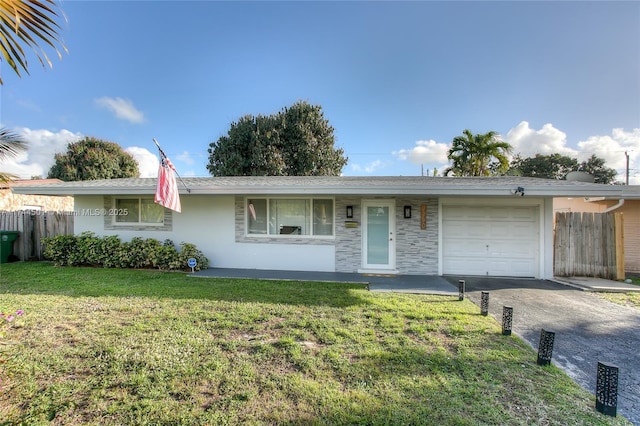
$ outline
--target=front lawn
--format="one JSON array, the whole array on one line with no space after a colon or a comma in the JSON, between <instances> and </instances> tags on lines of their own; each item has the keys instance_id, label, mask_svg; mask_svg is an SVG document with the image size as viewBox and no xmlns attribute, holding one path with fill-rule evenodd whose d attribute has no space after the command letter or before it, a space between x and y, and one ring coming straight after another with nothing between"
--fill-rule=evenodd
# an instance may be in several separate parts
<instances>
[{"instance_id":1,"label":"front lawn","mask_svg":"<svg viewBox=\"0 0 640 426\"><path fill-rule=\"evenodd\" d=\"M46 263L18 263L0 266L0 311L23 309L26 313L12 321L0 345L0 358L6 359L0 370L0 424L120 425L125 424L223 425L228 424L432 424L436 425L521 424L583 425L629 423L601 415L594 410L594 399L557 368L536 366L536 353L518 338L501 336L501 326L489 317L479 316L479 309L470 302L451 297L369 293L363 285L194 278L181 273L81 268L58 268Z\"/></svg>"}]
</instances>

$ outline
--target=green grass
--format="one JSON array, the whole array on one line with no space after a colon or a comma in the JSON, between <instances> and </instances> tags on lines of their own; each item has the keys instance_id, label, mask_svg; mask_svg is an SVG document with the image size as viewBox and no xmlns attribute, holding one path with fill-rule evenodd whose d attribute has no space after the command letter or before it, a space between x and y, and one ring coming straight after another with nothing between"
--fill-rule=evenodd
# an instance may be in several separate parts
<instances>
[{"instance_id":1,"label":"green grass","mask_svg":"<svg viewBox=\"0 0 640 426\"><path fill-rule=\"evenodd\" d=\"M442 296L380 294L368 292L362 285L348 284L191 278L181 273L80 268L57 268L45 263L18 263L0 266L0 310L26 310L6 331L0 354L6 362L1 365L0 424L124 425L287 424L422 424L455 425L502 424L520 425L539 424L562 425L627 424L623 418L611 419L594 411L594 397L575 384L558 367L537 367L535 352L515 336L502 336L500 326L470 302Z\"/></svg>"},{"instance_id":2,"label":"green grass","mask_svg":"<svg viewBox=\"0 0 640 426\"><path fill-rule=\"evenodd\" d=\"M598 293L599 296L605 299L618 304L631 307L640 308L640 292L631 292L627 293ZM640 277L631 277L632 284L640 286Z\"/></svg>"}]
</instances>

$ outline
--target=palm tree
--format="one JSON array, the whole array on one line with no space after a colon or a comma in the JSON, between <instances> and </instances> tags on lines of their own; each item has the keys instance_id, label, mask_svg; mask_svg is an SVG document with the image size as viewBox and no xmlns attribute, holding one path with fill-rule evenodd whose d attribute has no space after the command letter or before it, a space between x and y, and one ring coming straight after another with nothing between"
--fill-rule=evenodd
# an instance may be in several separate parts
<instances>
[{"instance_id":1,"label":"palm tree","mask_svg":"<svg viewBox=\"0 0 640 426\"><path fill-rule=\"evenodd\" d=\"M17 74L21 77L21 70L29 74L26 52L21 45L30 48L35 52L37 58L42 65L52 67L52 63L43 48L38 43L49 45L61 59L60 49L67 51L58 34L60 27L54 20L63 14L56 5L55 0L0 0L0 50L4 59ZM0 85L4 84L0 77Z\"/></svg>"},{"instance_id":2,"label":"palm tree","mask_svg":"<svg viewBox=\"0 0 640 426\"><path fill-rule=\"evenodd\" d=\"M27 145L25 141L18 135L7 129L2 128L0 131L0 162L8 158L14 157L25 151L26 151ZM0 172L0 183L5 183L16 178L12 175L4 172Z\"/></svg>"},{"instance_id":3,"label":"palm tree","mask_svg":"<svg viewBox=\"0 0 640 426\"><path fill-rule=\"evenodd\" d=\"M452 146L448 153L448 159L453 162L452 166L445 170L445 175L464 176L488 176L494 173L503 173L508 169L509 165L508 154L510 154L512 149L511 145L501 140L496 132L492 131L485 134L478 134L474 135L470 130L466 129L461 136L458 136L453 139Z\"/></svg>"}]
</instances>

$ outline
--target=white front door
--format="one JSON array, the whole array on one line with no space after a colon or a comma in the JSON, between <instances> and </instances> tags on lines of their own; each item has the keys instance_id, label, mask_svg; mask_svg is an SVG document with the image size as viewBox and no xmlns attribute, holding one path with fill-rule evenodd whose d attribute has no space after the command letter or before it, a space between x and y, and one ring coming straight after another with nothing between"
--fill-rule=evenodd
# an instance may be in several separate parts
<instances>
[{"instance_id":1,"label":"white front door","mask_svg":"<svg viewBox=\"0 0 640 426\"><path fill-rule=\"evenodd\" d=\"M370 269L395 270L395 200L371 200L363 202L363 269Z\"/></svg>"}]
</instances>

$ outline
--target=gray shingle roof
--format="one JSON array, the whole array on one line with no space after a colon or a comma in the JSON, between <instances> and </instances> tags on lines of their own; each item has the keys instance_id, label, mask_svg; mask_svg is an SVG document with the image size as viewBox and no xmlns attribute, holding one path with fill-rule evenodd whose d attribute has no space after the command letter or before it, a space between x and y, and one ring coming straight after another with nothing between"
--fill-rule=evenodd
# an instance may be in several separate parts
<instances>
[{"instance_id":1,"label":"gray shingle roof","mask_svg":"<svg viewBox=\"0 0 640 426\"><path fill-rule=\"evenodd\" d=\"M183 179L185 186L179 179L178 183L180 194L187 194L186 186L191 190L190 194L235 194L239 195L274 194L373 195L500 196L510 196L513 189L523 187L527 196L555 196L618 197L622 195L623 186L604 185L580 182L517 177L452 177L390 176L355 177L347 176L326 176L300 177L296 176L270 177L196 177ZM13 188L14 192L24 194L62 195L99 195L154 194L157 178L128 178L118 179L55 183L34 185L23 185Z\"/></svg>"}]
</instances>

